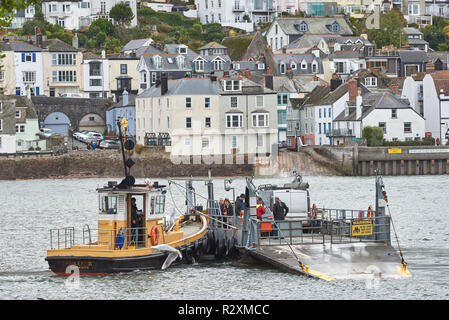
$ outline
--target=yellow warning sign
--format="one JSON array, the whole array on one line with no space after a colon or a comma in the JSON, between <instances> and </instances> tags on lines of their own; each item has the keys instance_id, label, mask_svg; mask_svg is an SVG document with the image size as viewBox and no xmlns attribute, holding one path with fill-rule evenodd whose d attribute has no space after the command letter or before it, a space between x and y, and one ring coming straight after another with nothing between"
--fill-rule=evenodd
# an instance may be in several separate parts
<instances>
[{"instance_id":1,"label":"yellow warning sign","mask_svg":"<svg viewBox=\"0 0 449 320\"><path fill-rule=\"evenodd\" d=\"M373 233L373 224L372 220L353 220L352 223L352 236L357 236L372 235Z\"/></svg>"},{"instance_id":2,"label":"yellow warning sign","mask_svg":"<svg viewBox=\"0 0 449 320\"><path fill-rule=\"evenodd\" d=\"M398 154L402 153L402 149L400 148L390 148L389 150L388 148L388 153L391 154Z\"/></svg>"}]
</instances>

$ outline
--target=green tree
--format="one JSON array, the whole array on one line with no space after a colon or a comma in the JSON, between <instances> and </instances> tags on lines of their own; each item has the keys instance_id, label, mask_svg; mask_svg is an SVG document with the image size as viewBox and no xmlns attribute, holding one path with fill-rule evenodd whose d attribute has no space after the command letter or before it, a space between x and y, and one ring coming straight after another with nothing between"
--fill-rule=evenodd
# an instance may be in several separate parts
<instances>
[{"instance_id":1,"label":"green tree","mask_svg":"<svg viewBox=\"0 0 449 320\"><path fill-rule=\"evenodd\" d=\"M384 134L383 129L379 127L373 126L367 126L363 128L362 133L362 138L366 140L368 146L381 146L383 142Z\"/></svg>"},{"instance_id":2,"label":"green tree","mask_svg":"<svg viewBox=\"0 0 449 320\"><path fill-rule=\"evenodd\" d=\"M129 25L134 17L134 16L131 9L127 4L123 3L119 3L112 7L109 14L111 18L113 18L118 24L123 25Z\"/></svg>"},{"instance_id":3,"label":"green tree","mask_svg":"<svg viewBox=\"0 0 449 320\"><path fill-rule=\"evenodd\" d=\"M207 42L213 42L211 41L221 42L224 37L224 36L221 25L217 23L208 23L210 24L205 24L203 27L204 32L203 33L203 40Z\"/></svg>"},{"instance_id":4,"label":"green tree","mask_svg":"<svg viewBox=\"0 0 449 320\"><path fill-rule=\"evenodd\" d=\"M381 14L380 19L380 29L372 29L368 30L368 38L371 42L375 41L377 48L381 48L382 46L393 45L396 47L400 47L405 43L407 38L403 32L403 28L408 25L406 21L399 10L394 9Z\"/></svg>"},{"instance_id":5,"label":"green tree","mask_svg":"<svg viewBox=\"0 0 449 320\"><path fill-rule=\"evenodd\" d=\"M99 32L103 32L108 36L114 36L115 34L115 30L114 26L111 22L106 19L101 18L92 22L89 28L86 33L89 38L89 39L93 39Z\"/></svg>"}]
</instances>

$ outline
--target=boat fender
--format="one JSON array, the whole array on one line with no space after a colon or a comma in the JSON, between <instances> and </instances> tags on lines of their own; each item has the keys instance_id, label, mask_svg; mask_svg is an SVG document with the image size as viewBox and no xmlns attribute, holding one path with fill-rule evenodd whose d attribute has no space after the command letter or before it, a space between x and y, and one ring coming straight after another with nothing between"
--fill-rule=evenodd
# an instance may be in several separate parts
<instances>
[{"instance_id":1,"label":"boat fender","mask_svg":"<svg viewBox=\"0 0 449 320\"><path fill-rule=\"evenodd\" d=\"M314 219L314 221L317 217L317 206L314 202L313 204L312 209L312 219Z\"/></svg>"},{"instance_id":2,"label":"boat fender","mask_svg":"<svg viewBox=\"0 0 449 320\"><path fill-rule=\"evenodd\" d=\"M157 226L153 226L153 228L151 230L151 242L153 246L158 245L159 231L158 227Z\"/></svg>"},{"instance_id":3,"label":"boat fender","mask_svg":"<svg viewBox=\"0 0 449 320\"><path fill-rule=\"evenodd\" d=\"M208 246L208 236L207 236L202 239L202 241L201 250L203 254L207 254L209 249Z\"/></svg>"},{"instance_id":4,"label":"boat fender","mask_svg":"<svg viewBox=\"0 0 449 320\"><path fill-rule=\"evenodd\" d=\"M186 251L185 255L187 263L192 264L196 263L195 262L195 258L193 256L193 252L192 248L187 248Z\"/></svg>"},{"instance_id":5,"label":"boat fender","mask_svg":"<svg viewBox=\"0 0 449 320\"><path fill-rule=\"evenodd\" d=\"M201 254L201 244L196 241L194 247L193 252L193 256L196 261L199 261Z\"/></svg>"},{"instance_id":6,"label":"boat fender","mask_svg":"<svg viewBox=\"0 0 449 320\"><path fill-rule=\"evenodd\" d=\"M215 253L216 245L215 235L214 235L213 231L210 231L210 233L208 233L208 249L209 247L208 253Z\"/></svg>"},{"instance_id":7,"label":"boat fender","mask_svg":"<svg viewBox=\"0 0 449 320\"><path fill-rule=\"evenodd\" d=\"M369 205L368 210L367 217L370 218L374 218L374 214L373 207L372 205Z\"/></svg>"}]
</instances>

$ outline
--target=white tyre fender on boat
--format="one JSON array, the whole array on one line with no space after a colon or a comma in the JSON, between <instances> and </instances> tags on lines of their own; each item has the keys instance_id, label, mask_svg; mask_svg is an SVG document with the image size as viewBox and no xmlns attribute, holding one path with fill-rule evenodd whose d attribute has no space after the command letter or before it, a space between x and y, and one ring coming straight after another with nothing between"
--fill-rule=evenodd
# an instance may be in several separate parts
<instances>
[{"instance_id":1,"label":"white tyre fender on boat","mask_svg":"<svg viewBox=\"0 0 449 320\"><path fill-rule=\"evenodd\" d=\"M159 251L168 253L168 255L161 268L163 270L167 269L178 257L181 261L183 257L181 252L177 249L170 246L166 244L162 244L160 245L152 246L151 248Z\"/></svg>"}]
</instances>

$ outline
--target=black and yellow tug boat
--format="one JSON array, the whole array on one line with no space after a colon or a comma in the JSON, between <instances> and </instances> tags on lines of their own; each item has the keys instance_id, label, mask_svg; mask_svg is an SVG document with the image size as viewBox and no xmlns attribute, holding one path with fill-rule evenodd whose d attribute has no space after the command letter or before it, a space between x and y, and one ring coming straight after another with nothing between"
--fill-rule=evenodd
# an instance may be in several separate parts
<instances>
[{"instance_id":1,"label":"black and yellow tug boat","mask_svg":"<svg viewBox=\"0 0 449 320\"><path fill-rule=\"evenodd\" d=\"M125 140L119 128L123 159L125 166L125 177L121 183L110 181L102 188L97 189L99 198L98 229L92 229L87 226L83 228L82 234L83 242L75 245L75 232L74 227L50 230L51 249L47 250L47 260L52 271L59 275L70 275L75 271L82 275L103 275L111 273L139 270L163 269L173 262L191 262L200 254L203 243L206 239L207 229L207 223L205 217L201 215L186 215L177 217L165 214L165 186L160 185L156 182L137 185L134 178L128 174L133 162L126 158L124 149L132 150L134 146L132 140ZM124 121L118 121L119 124L123 126ZM92 241L96 234L97 239Z\"/></svg>"}]
</instances>

